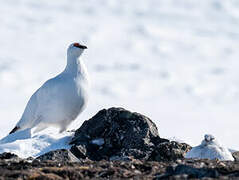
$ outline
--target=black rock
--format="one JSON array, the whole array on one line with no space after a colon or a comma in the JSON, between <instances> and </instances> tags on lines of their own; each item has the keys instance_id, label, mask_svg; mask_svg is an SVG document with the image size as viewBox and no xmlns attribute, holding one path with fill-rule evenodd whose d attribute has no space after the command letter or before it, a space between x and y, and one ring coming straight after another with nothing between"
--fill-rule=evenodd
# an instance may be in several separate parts
<instances>
[{"instance_id":1,"label":"black rock","mask_svg":"<svg viewBox=\"0 0 239 180\"><path fill-rule=\"evenodd\" d=\"M12 153L7 152L3 152L5 153L0 154L0 159L3 160L15 159L19 159L20 158L16 155Z\"/></svg>"},{"instance_id":2,"label":"black rock","mask_svg":"<svg viewBox=\"0 0 239 180\"><path fill-rule=\"evenodd\" d=\"M75 145L71 147L70 152L76 156L77 158L82 159L86 159L87 157L87 153L86 155L87 150L85 145L79 145L77 146Z\"/></svg>"},{"instance_id":3,"label":"black rock","mask_svg":"<svg viewBox=\"0 0 239 180\"><path fill-rule=\"evenodd\" d=\"M192 147L185 143L180 143L173 141L169 142L166 142L158 144L154 149L150 156L149 160L156 161L175 161L176 159L180 159L184 158L185 155L191 148Z\"/></svg>"},{"instance_id":4,"label":"black rock","mask_svg":"<svg viewBox=\"0 0 239 180\"><path fill-rule=\"evenodd\" d=\"M17 162L13 160L0 160L0 179L47 179L51 180L60 179L125 179L163 179L200 179L198 178L207 179L238 179L239 175L239 163L234 161L223 161L204 159L184 159L173 162L162 162L134 160L132 161L93 161L87 160L79 162L73 162L65 161L67 162L50 161L32 161L34 162L21 161Z\"/></svg>"},{"instance_id":5,"label":"black rock","mask_svg":"<svg viewBox=\"0 0 239 180\"><path fill-rule=\"evenodd\" d=\"M237 152L233 152L232 155L235 160L235 161L239 161L239 151L235 151Z\"/></svg>"},{"instance_id":6,"label":"black rock","mask_svg":"<svg viewBox=\"0 0 239 180\"><path fill-rule=\"evenodd\" d=\"M75 135L71 142L72 145L74 145L71 150L74 155L80 158L84 158L87 157L92 160L99 160L104 159L109 160L111 156L132 156L139 159L147 159L154 148L156 144L167 141L169 140L159 138L158 130L156 126L150 119L145 116L138 113L133 113L122 108L111 108L107 110L106 109L102 110L89 120L84 122L82 126L77 130L76 129Z\"/></svg>"},{"instance_id":7,"label":"black rock","mask_svg":"<svg viewBox=\"0 0 239 180\"><path fill-rule=\"evenodd\" d=\"M59 149L57 150L51 151L40 156L36 158L36 160L45 161L50 161L48 160L55 161L63 162L66 161L76 161L78 160L72 153L65 149Z\"/></svg>"},{"instance_id":8,"label":"black rock","mask_svg":"<svg viewBox=\"0 0 239 180\"><path fill-rule=\"evenodd\" d=\"M94 160L92 161L109 160L114 161L116 160L127 161L135 159L141 160L162 161L173 161L177 159L182 159L186 153L191 147L188 145L170 141L159 137L158 130L155 124L147 117L138 113L131 112L121 108L112 108L108 109L104 109L100 111L93 117L89 120L85 121L80 128L75 131L75 134L70 143L72 145L70 150L65 150L63 149L49 152L37 158L37 160L43 161L47 160L58 161L73 161Z\"/></svg>"},{"instance_id":9,"label":"black rock","mask_svg":"<svg viewBox=\"0 0 239 180\"><path fill-rule=\"evenodd\" d=\"M185 178L189 179L190 178L205 178L203 177L217 178L219 177L219 173L216 169L204 168L196 168L188 165L184 165L180 164L180 165L175 166L177 167L171 166L167 167L165 175L167 176L168 175L172 176L177 174L179 179Z\"/></svg>"}]
</instances>

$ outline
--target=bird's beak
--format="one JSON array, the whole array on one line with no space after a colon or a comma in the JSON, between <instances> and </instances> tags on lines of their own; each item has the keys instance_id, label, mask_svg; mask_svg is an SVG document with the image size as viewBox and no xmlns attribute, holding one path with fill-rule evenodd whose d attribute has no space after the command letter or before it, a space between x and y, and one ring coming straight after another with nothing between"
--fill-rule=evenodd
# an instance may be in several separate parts
<instances>
[{"instance_id":1,"label":"bird's beak","mask_svg":"<svg viewBox=\"0 0 239 180\"><path fill-rule=\"evenodd\" d=\"M75 47L83 49L87 49L87 46L82 45L78 43L75 43L73 44L74 46Z\"/></svg>"},{"instance_id":2,"label":"bird's beak","mask_svg":"<svg viewBox=\"0 0 239 180\"><path fill-rule=\"evenodd\" d=\"M81 45L81 47L79 48L84 49L88 49L87 46Z\"/></svg>"}]
</instances>

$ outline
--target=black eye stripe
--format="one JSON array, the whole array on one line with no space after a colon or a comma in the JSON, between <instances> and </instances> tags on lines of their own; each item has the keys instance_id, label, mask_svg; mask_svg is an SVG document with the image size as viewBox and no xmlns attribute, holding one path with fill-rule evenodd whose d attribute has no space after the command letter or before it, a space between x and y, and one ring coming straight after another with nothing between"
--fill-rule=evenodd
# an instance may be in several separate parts
<instances>
[{"instance_id":1,"label":"black eye stripe","mask_svg":"<svg viewBox=\"0 0 239 180\"><path fill-rule=\"evenodd\" d=\"M87 47L83 45L80 45L79 43L75 43L73 44L74 46L75 47L83 49L87 49Z\"/></svg>"}]
</instances>

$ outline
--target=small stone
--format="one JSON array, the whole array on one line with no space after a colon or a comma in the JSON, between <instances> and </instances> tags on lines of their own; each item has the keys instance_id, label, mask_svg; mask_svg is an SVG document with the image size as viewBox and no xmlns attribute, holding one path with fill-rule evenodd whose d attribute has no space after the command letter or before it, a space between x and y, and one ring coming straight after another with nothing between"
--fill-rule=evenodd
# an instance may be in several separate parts
<instances>
[{"instance_id":1,"label":"small stone","mask_svg":"<svg viewBox=\"0 0 239 180\"><path fill-rule=\"evenodd\" d=\"M40 156L36 158L36 160L43 161L50 161L48 160L57 161L63 162L68 161L76 161L74 160L78 158L73 159L75 158L73 156L68 150L64 149L61 149L57 150L51 151Z\"/></svg>"}]
</instances>

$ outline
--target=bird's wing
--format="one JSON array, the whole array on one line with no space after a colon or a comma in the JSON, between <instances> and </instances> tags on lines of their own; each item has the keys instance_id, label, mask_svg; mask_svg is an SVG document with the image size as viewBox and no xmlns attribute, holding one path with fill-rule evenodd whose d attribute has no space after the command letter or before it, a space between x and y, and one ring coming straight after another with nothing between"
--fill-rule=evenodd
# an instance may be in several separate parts
<instances>
[{"instance_id":1,"label":"bird's wing","mask_svg":"<svg viewBox=\"0 0 239 180\"><path fill-rule=\"evenodd\" d=\"M27 128L34 122L37 117L36 113L38 105L37 98L37 94L39 90L39 88L31 97L28 102L26 106L23 114L20 120L17 124L16 126L20 128L22 128L27 127Z\"/></svg>"},{"instance_id":2,"label":"bird's wing","mask_svg":"<svg viewBox=\"0 0 239 180\"><path fill-rule=\"evenodd\" d=\"M44 110L50 108L48 107L52 104L50 101L55 98L53 98L56 93L57 89L58 89L56 84L55 78L51 79L50 79L47 81L33 94L28 102L23 114L20 120L17 124L16 126L22 128L26 128L24 127L30 128L36 124L37 122L35 121L39 121L42 118Z\"/></svg>"},{"instance_id":3,"label":"bird's wing","mask_svg":"<svg viewBox=\"0 0 239 180\"><path fill-rule=\"evenodd\" d=\"M50 79L44 83L37 93L37 100L40 107L38 108L47 107L54 104L51 103L54 103L55 100L59 99L59 95L63 89L62 88L62 79L57 77Z\"/></svg>"},{"instance_id":4,"label":"bird's wing","mask_svg":"<svg viewBox=\"0 0 239 180\"><path fill-rule=\"evenodd\" d=\"M67 78L59 76L55 76L57 77L50 79L47 81L33 94L28 102L21 119L17 124L16 127L20 127L20 129L31 128L36 125L40 123L40 121L44 120L44 116L50 114L60 115L61 110L60 108L62 107L60 103L64 100L64 98L63 94L68 91L68 88L73 85L67 81Z\"/></svg>"},{"instance_id":5,"label":"bird's wing","mask_svg":"<svg viewBox=\"0 0 239 180\"><path fill-rule=\"evenodd\" d=\"M49 80L45 83L43 85L39 90L36 95L37 101L38 103L37 114L44 116L41 118L45 119L44 115L47 115L49 119L51 115L54 117L60 116L60 115L64 109L64 104L66 100L67 99L66 94L71 94L72 85L66 77L64 77L58 76L54 78Z\"/></svg>"}]
</instances>

